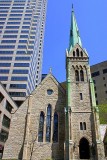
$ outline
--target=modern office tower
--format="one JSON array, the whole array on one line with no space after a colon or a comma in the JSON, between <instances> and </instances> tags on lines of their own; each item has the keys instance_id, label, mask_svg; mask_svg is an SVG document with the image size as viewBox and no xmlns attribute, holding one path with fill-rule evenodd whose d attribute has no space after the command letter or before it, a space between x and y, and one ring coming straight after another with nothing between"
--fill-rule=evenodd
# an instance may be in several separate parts
<instances>
[{"instance_id":1,"label":"modern office tower","mask_svg":"<svg viewBox=\"0 0 107 160\"><path fill-rule=\"evenodd\" d=\"M92 66L91 67L91 72L92 74L91 73L94 83L95 89L96 103L99 104L106 104L107 102L107 61L106 61L99 63Z\"/></svg>"},{"instance_id":2,"label":"modern office tower","mask_svg":"<svg viewBox=\"0 0 107 160\"><path fill-rule=\"evenodd\" d=\"M45 21L46 15L47 0L0 0L0 80L2 83L10 94L19 106L24 99L25 101L25 97L31 93L40 82L41 80L42 59L42 55L44 36Z\"/></svg>"}]
</instances>

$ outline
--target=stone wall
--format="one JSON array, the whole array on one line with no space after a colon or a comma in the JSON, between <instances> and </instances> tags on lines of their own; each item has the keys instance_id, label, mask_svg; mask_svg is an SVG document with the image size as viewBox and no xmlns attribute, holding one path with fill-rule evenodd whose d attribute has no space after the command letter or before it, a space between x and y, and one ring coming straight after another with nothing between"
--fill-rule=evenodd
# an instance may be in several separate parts
<instances>
[{"instance_id":1,"label":"stone wall","mask_svg":"<svg viewBox=\"0 0 107 160\"><path fill-rule=\"evenodd\" d=\"M64 136L65 130L65 113L64 115L65 100L66 96L65 95L65 91L56 80L52 75L48 75L41 83L28 99L22 105L19 109L13 116L10 131L9 138L5 146L4 154L3 158L6 159L10 159L14 158L18 159L19 156L21 160L21 156L23 152L23 159L28 160L32 157L32 160L40 160L44 159L54 158L58 160L63 160L64 158L64 142L65 134ZM51 104L52 108L51 129L51 140L50 142L46 142L46 120L47 110L48 104ZM44 128L44 133L43 142L38 142L38 132L39 122L40 112L43 111L45 115ZM58 123L59 121L58 128L59 131L58 136L58 141L57 143L53 143L53 121L54 113L57 112L58 114ZM53 91L52 95L48 95L47 92L48 89L52 89ZM27 124L27 126L24 125ZM32 148L32 153L31 151Z\"/></svg>"},{"instance_id":2,"label":"stone wall","mask_svg":"<svg viewBox=\"0 0 107 160\"><path fill-rule=\"evenodd\" d=\"M87 142L89 148L88 151L84 151L86 150L82 148L82 152L84 152L90 155L88 157L95 159L99 159L103 157L103 148L101 147L101 143L99 135L99 121L98 114L95 115L93 109L95 106L92 106L92 100L90 86L90 82L91 76L89 62L89 58L86 52L77 44L76 44L72 51L67 55L67 71L69 79L69 80L71 84L69 87L70 93L69 92L70 101L69 106L71 109L71 113L69 113L69 123L70 127L69 132L69 140L70 138L69 144L70 146L69 159L80 159L80 152L81 148L80 147L80 143L81 139ZM83 128L83 126L81 129L81 124L82 124L85 123L87 127ZM76 52L76 51L78 47L79 53L77 57ZM83 76L81 76L81 71L83 72ZM102 155L100 155L101 151L102 149ZM81 80L81 77L85 77L83 78ZM75 52L75 55L72 53ZM97 141L97 140L99 140L98 144ZM82 51L82 55L81 57L81 53ZM81 138L85 138L85 140L83 139ZM81 97L82 94L82 99ZM98 145L99 142L99 147ZM93 152L94 150L94 154Z\"/></svg>"}]
</instances>

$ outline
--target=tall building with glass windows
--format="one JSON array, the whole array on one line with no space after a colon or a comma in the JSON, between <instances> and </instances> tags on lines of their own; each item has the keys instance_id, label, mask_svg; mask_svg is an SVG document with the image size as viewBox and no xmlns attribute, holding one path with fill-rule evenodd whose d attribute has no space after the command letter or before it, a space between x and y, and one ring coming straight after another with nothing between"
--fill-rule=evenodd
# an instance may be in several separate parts
<instances>
[{"instance_id":1,"label":"tall building with glass windows","mask_svg":"<svg viewBox=\"0 0 107 160\"><path fill-rule=\"evenodd\" d=\"M40 82L41 80L42 58L43 42L44 38L44 34L45 22L46 14L47 0L0 0L0 80L14 100L19 104L24 100L26 96L30 94Z\"/></svg>"}]
</instances>

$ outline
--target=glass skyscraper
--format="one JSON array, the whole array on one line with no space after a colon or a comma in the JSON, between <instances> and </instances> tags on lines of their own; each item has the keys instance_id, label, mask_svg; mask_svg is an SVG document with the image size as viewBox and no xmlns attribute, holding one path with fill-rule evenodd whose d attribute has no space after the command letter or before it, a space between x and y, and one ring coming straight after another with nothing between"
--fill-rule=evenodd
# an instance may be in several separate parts
<instances>
[{"instance_id":1,"label":"glass skyscraper","mask_svg":"<svg viewBox=\"0 0 107 160\"><path fill-rule=\"evenodd\" d=\"M41 80L42 59L42 55L44 36L45 21L46 15L47 0L0 0L0 80L14 100L19 104L24 100L26 96L30 94L40 82Z\"/></svg>"}]
</instances>

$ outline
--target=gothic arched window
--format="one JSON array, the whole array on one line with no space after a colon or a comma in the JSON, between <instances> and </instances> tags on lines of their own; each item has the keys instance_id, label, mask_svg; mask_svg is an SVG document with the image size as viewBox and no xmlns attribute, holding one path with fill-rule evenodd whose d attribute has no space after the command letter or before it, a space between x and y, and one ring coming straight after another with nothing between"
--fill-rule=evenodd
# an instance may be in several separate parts
<instances>
[{"instance_id":1,"label":"gothic arched window","mask_svg":"<svg viewBox=\"0 0 107 160\"><path fill-rule=\"evenodd\" d=\"M38 138L38 142L43 142L43 137L44 123L44 113L42 111L40 114L39 127Z\"/></svg>"},{"instance_id":2,"label":"gothic arched window","mask_svg":"<svg viewBox=\"0 0 107 160\"><path fill-rule=\"evenodd\" d=\"M58 142L58 115L55 111L54 116L54 123L53 136L53 142Z\"/></svg>"},{"instance_id":3,"label":"gothic arched window","mask_svg":"<svg viewBox=\"0 0 107 160\"><path fill-rule=\"evenodd\" d=\"M83 70L80 70L80 80L83 81L84 81L84 75Z\"/></svg>"},{"instance_id":4,"label":"gothic arched window","mask_svg":"<svg viewBox=\"0 0 107 160\"><path fill-rule=\"evenodd\" d=\"M77 57L79 57L79 49L77 47L76 52Z\"/></svg>"},{"instance_id":5,"label":"gothic arched window","mask_svg":"<svg viewBox=\"0 0 107 160\"><path fill-rule=\"evenodd\" d=\"M51 105L49 104L47 108L47 113L46 126L46 142L50 142L51 134Z\"/></svg>"},{"instance_id":6,"label":"gothic arched window","mask_svg":"<svg viewBox=\"0 0 107 160\"><path fill-rule=\"evenodd\" d=\"M77 69L75 72L75 77L76 81L79 81L79 73Z\"/></svg>"},{"instance_id":7,"label":"gothic arched window","mask_svg":"<svg viewBox=\"0 0 107 160\"><path fill-rule=\"evenodd\" d=\"M81 50L81 57L83 57L83 52Z\"/></svg>"},{"instance_id":8,"label":"gothic arched window","mask_svg":"<svg viewBox=\"0 0 107 160\"><path fill-rule=\"evenodd\" d=\"M73 51L73 57L75 57L75 51Z\"/></svg>"}]
</instances>

